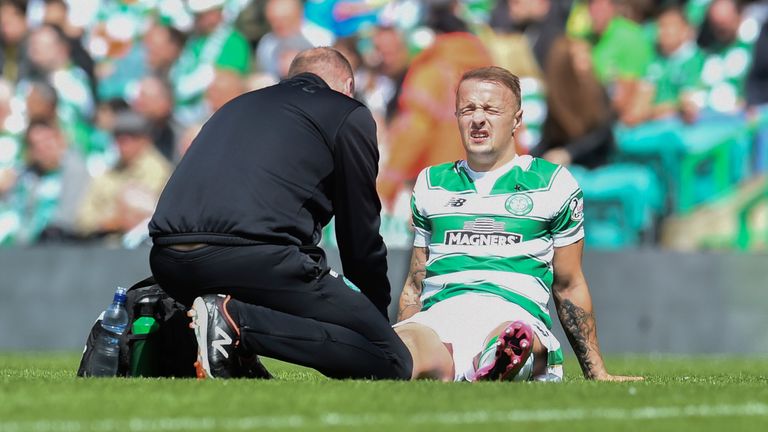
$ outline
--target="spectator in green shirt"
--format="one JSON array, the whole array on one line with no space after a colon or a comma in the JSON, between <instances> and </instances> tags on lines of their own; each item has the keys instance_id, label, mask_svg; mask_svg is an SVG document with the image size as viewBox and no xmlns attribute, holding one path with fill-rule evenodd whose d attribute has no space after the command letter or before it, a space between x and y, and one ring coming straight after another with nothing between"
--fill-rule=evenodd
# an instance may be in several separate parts
<instances>
[{"instance_id":1,"label":"spectator in green shirt","mask_svg":"<svg viewBox=\"0 0 768 432\"><path fill-rule=\"evenodd\" d=\"M744 4L736 0L713 0L707 12L707 16L698 43L703 46L706 55L702 73L702 79L705 89L697 101L700 105L717 113L733 113L741 111L744 107L745 93L745 79L753 60L752 55L755 38L747 39L740 34L740 29L743 19Z\"/></svg>"},{"instance_id":2,"label":"spectator in green shirt","mask_svg":"<svg viewBox=\"0 0 768 432\"><path fill-rule=\"evenodd\" d=\"M145 53L146 68L152 74L163 79L169 79L169 74L173 65L178 59L182 51L186 41L186 37L185 33L169 24L166 24L158 20L151 23L143 37L142 41Z\"/></svg>"},{"instance_id":3,"label":"spectator in green shirt","mask_svg":"<svg viewBox=\"0 0 768 432\"><path fill-rule=\"evenodd\" d=\"M679 114L688 122L694 121L698 113L698 106L692 101L693 95L702 88L700 78L704 60L704 54L695 43L695 30L688 21L682 6L665 6L658 15L657 55L648 68L644 81L649 85L649 107L647 119L659 119Z\"/></svg>"},{"instance_id":4,"label":"spectator in green shirt","mask_svg":"<svg viewBox=\"0 0 768 432\"><path fill-rule=\"evenodd\" d=\"M640 79L644 76L653 56L653 47L640 25L619 15L617 0L589 0L588 6L590 18L592 23L592 33L589 38L592 44L592 57L596 75L607 89L611 100L611 104L618 114L618 118L626 123L630 123L626 115L633 109L632 105Z\"/></svg>"},{"instance_id":5,"label":"spectator in green shirt","mask_svg":"<svg viewBox=\"0 0 768 432\"><path fill-rule=\"evenodd\" d=\"M0 244L31 244L43 239L71 238L74 234L75 217L90 179L83 161L77 152L69 150L65 137L54 122L43 120L35 120L29 126L26 132L26 164L20 171L12 189L4 196L0 195Z\"/></svg>"},{"instance_id":6,"label":"spectator in green shirt","mask_svg":"<svg viewBox=\"0 0 768 432\"><path fill-rule=\"evenodd\" d=\"M592 34L590 38L593 43L592 56L598 78L604 83L609 85L619 79L638 79L644 76L647 67L651 62L653 55L652 45L645 35L640 25L618 14L616 0L590 0L588 5L592 24Z\"/></svg>"},{"instance_id":7,"label":"spectator in green shirt","mask_svg":"<svg viewBox=\"0 0 768 432\"><path fill-rule=\"evenodd\" d=\"M194 31L188 40L179 58L172 68L170 76L175 85L175 96L177 103L177 118L184 124L194 123L206 114L202 101L204 92L214 78L216 68L230 69L244 76L250 69L250 47L245 37L224 21L223 10L226 0L187 0L188 7L194 14Z\"/></svg>"},{"instance_id":8,"label":"spectator in green shirt","mask_svg":"<svg viewBox=\"0 0 768 432\"><path fill-rule=\"evenodd\" d=\"M89 121L94 112L95 104L87 73L75 64L72 60L70 47L65 35L61 29L53 25L44 24L32 31L29 37L29 56L35 77L49 82L57 91L60 103L59 108L63 121L68 122Z\"/></svg>"}]
</instances>

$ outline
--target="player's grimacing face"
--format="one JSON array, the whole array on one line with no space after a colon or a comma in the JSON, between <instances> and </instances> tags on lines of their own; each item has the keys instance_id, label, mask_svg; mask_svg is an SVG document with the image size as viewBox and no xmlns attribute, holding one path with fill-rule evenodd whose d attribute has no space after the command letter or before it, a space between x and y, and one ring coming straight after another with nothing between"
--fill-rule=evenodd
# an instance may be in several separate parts
<instances>
[{"instance_id":1,"label":"player's grimacing face","mask_svg":"<svg viewBox=\"0 0 768 432\"><path fill-rule=\"evenodd\" d=\"M458 124L463 144L468 156L479 156L485 154L498 154L506 152L510 146L514 146L513 134L520 121L521 112L518 108L518 102L510 89L496 82L469 79L460 84L457 94L457 112Z\"/></svg>"}]
</instances>

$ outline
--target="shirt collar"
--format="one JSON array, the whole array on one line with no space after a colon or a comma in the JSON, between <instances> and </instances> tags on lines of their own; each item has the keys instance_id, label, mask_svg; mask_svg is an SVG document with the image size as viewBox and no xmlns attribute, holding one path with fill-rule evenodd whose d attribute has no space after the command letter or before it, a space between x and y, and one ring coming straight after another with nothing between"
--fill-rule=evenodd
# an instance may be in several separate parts
<instances>
[{"instance_id":1,"label":"shirt collar","mask_svg":"<svg viewBox=\"0 0 768 432\"><path fill-rule=\"evenodd\" d=\"M463 159L460 163L460 166L473 178L481 177L493 173L501 173L506 172L516 166L524 170L526 170L530 165L532 157L528 155L519 155L515 154L514 158L500 167L490 171L482 172L475 171L470 168L467 161Z\"/></svg>"},{"instance_id":2,"label":"shirt collar","mask_svg":"<svg viewBox=\"0 0 768 432\"><path fill-rule=\"evenodd\" d=\"M283 80L280 82L285 82L298 81L305 82L316 85L326 88L329 88L328 84L321 78L317 75L313 73L309 72L304 72Z\"/></svg>"}]
</instances>

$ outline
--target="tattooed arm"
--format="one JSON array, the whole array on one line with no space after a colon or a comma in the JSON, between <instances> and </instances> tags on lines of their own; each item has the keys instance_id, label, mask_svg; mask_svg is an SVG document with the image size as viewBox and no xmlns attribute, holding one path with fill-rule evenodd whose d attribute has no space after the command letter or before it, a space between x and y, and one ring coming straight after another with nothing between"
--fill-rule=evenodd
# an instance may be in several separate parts
<instances>
[{"instance_id":1,"label":"tattooed arm","mask_svg":"<svg viewBox=\"0 0 768 432\"><path fill-rule=\"evenodd\" d=\"M592 308L591 296L581 268L581 262L583 247L583 240L573 244L555 249L553 265L554 269L553 296L558 315L561 323L580 365L585 378L599 380L622 381L638 380L642 377L614 376L608 373L605 367L599 347L595 319Z\"/></svg>"},{"instance_id":2,"label":"tattooed arm","mask_svg":"<svg viewBox=\"0 0 768 432\"><path fill-rule=\"evenodd\" d=\"M426 271L426 263L428 256L428 249L425 247L414 247L411 259L410 269L400 296L397 320L398 322L407 319L416 313L421 310L422 304L420 298L422 290L422 282L425 277Z\"/></svg>"}]
</instances>

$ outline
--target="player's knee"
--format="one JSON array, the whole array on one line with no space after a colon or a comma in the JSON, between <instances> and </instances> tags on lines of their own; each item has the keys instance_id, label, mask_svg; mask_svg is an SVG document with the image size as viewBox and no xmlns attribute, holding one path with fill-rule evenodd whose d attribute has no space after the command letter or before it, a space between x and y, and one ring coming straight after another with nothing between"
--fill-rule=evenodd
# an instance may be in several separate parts
<instances>
[{"instance_id":1,"label":"player's knee","mask_svg":"<svg viewBox=\"0 0 768 432\"><path fill-rule=\"evenodd\" d=\"M398 337L402 343L399 347L394 348L393 350L396 373L395 379L407 380L412 379L412 372L415 366L418 348L416 340L417 336L405 326L394 328Z\"/></svg>"},{"instance_id":2,"label":"player's knee","mask_svg":"<svg viewBox=\"0 0 768 432\"><path fill-rule=\"evenodd\" d=\"M409 323L402 326L396 327L395 331L413 357L417 357L428 348L425 344L429 344L430 335L425 331L431 330L421 324Z\"/></svg>"},{"instance_id":3,"label":"player's knee","mask_svg":"<svg viewBox=\"0 0 768 432\"><path fill-rule=\"evenodd\" d=\"M447 376L452 380L452 359L450 354L437 335L433 330L425 326L413 323L409 323L395 329L398 335L401 339L411 355L412 363L411 376L415 379L423 378L428 379L440 379L445 380Z\"/></svg>"}]
</instances>

